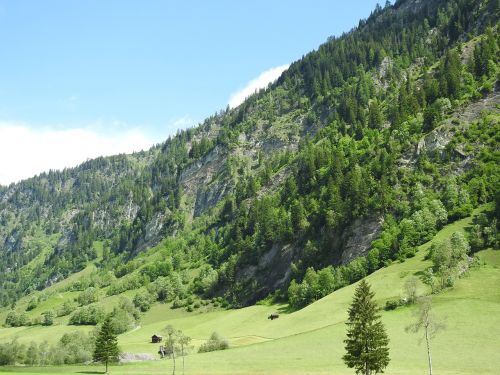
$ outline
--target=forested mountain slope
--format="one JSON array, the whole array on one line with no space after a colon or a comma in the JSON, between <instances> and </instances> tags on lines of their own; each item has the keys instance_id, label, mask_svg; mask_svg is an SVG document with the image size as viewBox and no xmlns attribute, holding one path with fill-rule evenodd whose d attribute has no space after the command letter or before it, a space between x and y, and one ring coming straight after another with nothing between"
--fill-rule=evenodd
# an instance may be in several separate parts
<instances>
[{"instance_id":1,"label":"forested mountain slope","mask_svg":"<svg viewBox=\"0 0 500 375\"><path fill-rule=\"evenodd\" d=\"M496 0L402 0L378 8L352 31L327 42L292 65L271 87L250 97L239 107L218 112L194 129L185 130L145 152L94 159L72 169L53 171L0 189L0 305L13 305L20 296L42 289L95 262L97 268L86 281L72 288L100 287L115 294L149 285L149 298L160 300L183 300L194 294L207 298L217 296L233 306L247 305L276 291L298 308L340 287L353 282L393 260L408 257L446 223L469 215L475 206L498 199L498 140L499 6ZM494 235L480 236L476 247L497 246L496 223L498 209L485 217L478 230L494 231ZM317 277L327 280L321 290L309 288Z\"/></svg>"}]
</instances>

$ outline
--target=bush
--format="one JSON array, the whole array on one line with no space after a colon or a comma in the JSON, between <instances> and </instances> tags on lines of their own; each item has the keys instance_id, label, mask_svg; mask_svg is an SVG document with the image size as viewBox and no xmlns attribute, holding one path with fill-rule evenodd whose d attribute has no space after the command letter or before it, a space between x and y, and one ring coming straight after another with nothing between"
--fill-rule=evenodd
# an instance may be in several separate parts
<instances>
[{"instance_id":1,"label":"bush","mask_svg":"<svg viewBox=\"0 0 500 375\"><path fill-rule=\"evenodd\" d=\"M23 362L24 358L24 353L25 349L24 345L18 343L16 339L13 339L10 343L0 344L0 366L9 365L14 365L19 362Z\"/></svg>"},{"instance_id":2,"label":"bush","mask_svg":"<svg viewBox=\"0 0 500 375\"><path fill-rule=\"evenodd\" d=\"M34 309L38 306L38 298L34 297L32 297L28 303L26 310L26 311L30 311Z\"/></svg>"},{"instance_id":3,"label":"bush","mask_svg":"<svg viewBox=\"0 0 500 375\"><path fill-rule=\"evenodd\" d=\"M62 336L57 347L51 350L54 359L53 362L58 362L57 357L61 357L63 364L71 364L86 363L91 361L94 348L95 340L92 333L90 334L86 334L82 332L76 331L71 333L67 333Z\"/></svg>"},{"instance_id":4,"label":"bush","mask_svg":"<svg viewBox=\"0 0 500 375\"><path fill-rule=\"evenodd\" d=\"M209 295L216 286L218 282L218 272L208 265L201 268L199 276L195 278L194 282L195 290L199 293Z\"/></svg>"},{"instance_id":5,"label":"bush","mask_svg":"<svg viewBox=\"0 0 500 375\"><path fill-rule=\"evenodd\" d=\"M30 324L30 322L28 318L24 312L20 313L14 310L11 310L8 314L5 321L5 325L8 327L16 327L25 326Z\"/></svg>"},{"instance_id":6,"label":"bush","mask_svg":"<svg viewBox=\"0 0 500 375\"><path fill-rule=\"evenodd\" d=\"M185 306L185 302L177 297L176 297L173 302L172 305L172 309L180 308Z\"/></svg>"},{"instance_id":7,"label":"bush","mask_svg":"<svg viewBox=\"0 0 500 375\"><path fill-rule=\"evenodd\" d=\"M142 291L144 292L139 292L135 295L133 299L133 303L140 311L145 312L149 310L153 301L154 300L152 295L146 291Z\"/></svg>"},{"instance_id":8,"label":"bush","mask_svg":"<svg viewBox=\"0 0 500 375\"><path fill-rule=\"evenodd\" d=\"M394 310L399 306L399 301L397 300L388 300L385 305L385 308L383 308L387 311Z\"/></svg>"},{"instance_id":9,"label":"bush","mask_svg":"<svg viewBox=\"0 0 500 375\"><path fill-rule=\"evenodd\" d=\"M167 277L159 277L153 282L149 284L147 288L150 294L154 295L158 301L165 302L173 301L176 297L180 298L184 298L186 293L186 287L187 286L183 285L181 276L178 273L174 272Z\"/></svg>"},{"instance_id":10,"label":"bush","mask_svg":"<svg viewBox=\"0 0 500 375\"><path fill-rule=\"evenodd\" d=\"M108 296L119 294L124 292L128 290L138 289L144 285L145 281L144 277L136 274L131 274L133 275L128 275L120 279L113 281L108 288L107 293Z\"/></svg>"},{"instance_id":11,"label":"bush","mask_svg":"<svg viewBox=\"0 0 500 375\"><path fill-rule=\"evenodd\" d=\"M75 303L71 301L65 301L62 305L57 311L57 316L62 317L60 316L65 316L70 314L74 311L75 311L77 307L76 303Z\"/></svg>"},{"instance_id":12,"label":"bush","mask_svg":"<svg viewBox=\"0 0 500 375\"><path fill-rule=\"evenodd\" d=\"M55 313L51 310L49 310L42 313L43 318L41 324L45 326L49 326L53 325L54 321Z\"/></svg>"},{"instance_id":13,"label":"bush","mask_svg":"<svg viewBox=\"0 0 500 375\"><path fill-rule=\"evenodd\" d=\"M89 305L80 308L74 312L71 316L69 320L69 325L95 325L103 321L105 314L103 309L101 306L93 305Z\"/></svg>"},{"instance_id":14,"label":"bush","mask_svg":"<svg viewBox=\"0 0 500 375\"><path fill-rule=\"evenodd\" d=\"M120 334L125 332L134 327L140 318L140 312L135 306L129 298L122 296L120 298L118 306L114 308L111 314L111 325L113 333Z\"/></svg>"},{"instance_id":15,"label":"bush","mask_svg":"<svg viewBox=\"0 0 500 375\"><path fill-rule=\"evenodd\" d=\"M228 342L224 339L219 336L216 332L213 332L208 341L201 345L198 351L199 353L208 352L227 349L229 346Z\"/></svg>"},{"instance_id":16,"label":"bush","mask_svg":"<svg viewBox=\"0 0 500 375\"><path fill-rule=\"evenodd\" d=\"M89 287L80 293L77 298L77 302L81 305L80 306L88 305L92 303L98 302L99 298L99 291L97 288L93 287Z\"/></svg>"},{"instance_id":17,"label":"bush","mask_svg":"<svg viewBox=\"0 0 500 375\"><path fill-rule=\"evenodd\" d=\"M49 346L46 341L39 344L32 342L27 346L20 344L15 340L11 341L10 343L0 344L0 366L5 365L9 365L22 364L32 366L38 366L86 363L92 361L92 356L94 349L94 344L95 340L92 334L87 334L78 331L64 334L56 345Z\"/></svg>"},{"instance_id":18,"label":"bush","mask_svg":"<svg viewBox=\"0 0 500 375\"><path fill-rule=\"evenodd\" d=\"M135 326L135 320L130 314L123 310L115 307L112 313L111 324L111 329L114 334L120 334L125 332L131 329Z\"/></svg>"}]
</instances>

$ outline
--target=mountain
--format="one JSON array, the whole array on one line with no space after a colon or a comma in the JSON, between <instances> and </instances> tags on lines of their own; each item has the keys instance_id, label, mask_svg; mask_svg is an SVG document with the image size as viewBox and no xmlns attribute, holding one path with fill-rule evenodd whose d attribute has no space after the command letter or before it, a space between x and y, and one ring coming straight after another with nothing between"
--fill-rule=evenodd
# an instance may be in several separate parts
<instances>
[{"instance_id":1,"label":"mountain","mask_svg":"<svg viewBox=\"0 0 500 375\"><path fill-rule=\"evenodd\" d=\"M183 131L145 152L93 159L75 168L49 172L0 189L0 306L14 306L22 296L31 295L92 266L93 272L67 286L72 290L102 289L108 296L148 287L149 296L158 302L218 298L224 306L243 307L272 294L274 299L287 299L295 307L302 307L336 289L356 281L390 262L414 256L417 246L430 239L445 224L469 216L474 208L497 199L497 209L485 214L475 242L476 249L498 245L498 136L499 6L496 0L403 0L377 8L353 30L339 37L334 37L290 66L274 84L247 99L237 108L220 111L195 128ZM312 288L318 277L326 280L322 288Z\"/></svg>"}]
</instances>

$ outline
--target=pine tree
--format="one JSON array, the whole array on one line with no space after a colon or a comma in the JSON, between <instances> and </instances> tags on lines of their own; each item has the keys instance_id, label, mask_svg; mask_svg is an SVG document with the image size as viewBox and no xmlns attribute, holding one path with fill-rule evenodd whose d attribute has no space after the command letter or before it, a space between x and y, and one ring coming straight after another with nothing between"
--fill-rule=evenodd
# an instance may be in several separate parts
<instances>
[{"instance_id":1,"label":"pine tree","mask_svg":"<svg viewBox=\"0 0 500 375\"><path fill-rule=\"evenodd\" d=\"M347 323L347 338L344 342L347 353L342 358L349 368L355 368L357 374L369 375L373 373L378 373L383 371L390 361L388 345L389 341L384 326L380 320L380 316L377 313L378 309L376 304L373 300L374 294L370 289L369 284L363 279L356 289L353 301L348 311L349 315Z\"/></svg>"},{"instance_id":2,"label":"pine tree","mask_svg":"<svg viewBox=\"0 0 500 375\"><path fill-rule=\"evenodd\" d=\"M114 362L118 360L119 350L117 343L117 339L116 335L112 332L111 316L108 316L105 320L97 336L95 348L93 357L94 361L101 362L105 363L106 369L106 374L108 371L108 362Z\"/></svg>"}]
</instances>

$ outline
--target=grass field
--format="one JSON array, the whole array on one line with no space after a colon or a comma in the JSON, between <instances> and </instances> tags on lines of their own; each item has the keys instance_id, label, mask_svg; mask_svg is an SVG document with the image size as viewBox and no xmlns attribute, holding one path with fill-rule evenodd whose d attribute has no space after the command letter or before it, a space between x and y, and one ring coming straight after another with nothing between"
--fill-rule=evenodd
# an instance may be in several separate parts
<instances>
[{"instance_id":1,"label":"grass field","mask_svg":"<svg viewBox=\"0 0 500 375\"><path fill-rule=\"evenodd\" d=\"M190 354L185 358L187 374L354 374L353 370L346 368L341 359L344 352L344 344L346 311L356 285L352 285L337 291L301 310L290 314L282 314L278 320L271 321L266 318L270 312L283 310L284 306L254 306L243 309L202 313L187 313L182 310L171 310L168 305L155 305L145 316L141 327L118 337L123 352L156 353L159 345L148 343L150 336L169 324L191 336L196 347L215 330L229 340L231 348L225 351L200 354ZM435 313L445 321L447 328L432 341L434 369L436 374L499 374L500 365L500 251L487 250L478 253L482 263L457 282L454 288L433 297ZM403 307L396 310L380 313L389 333L391 362L386 374L423 374L427 369L425 346L419 343L419 335L405 333L404 329L413 319L414 307ZM395 263L368 276L367 281L373 286L378 304L383 305L387 299L399 297L406 278L428 267L430 263L424 259L428 243L421 247L417 255L403 263ZM20 341L57 340L61 334L76 328L60 325L52 327L37 327L0 329L0 341L6 341L18 336ZM112 374L171 374L171 360L157 360L114 366L110 369ZM39 368L18 367L0 368L0 373L56 374L99 373L103 366L62 366ZM445 238L468 225L471 219L465 219L447 226L432 241ZM427 293L426 287L420 285L420 294Z\"/></svg>"}]
</instances>

